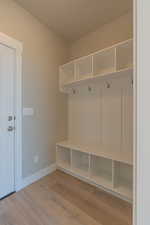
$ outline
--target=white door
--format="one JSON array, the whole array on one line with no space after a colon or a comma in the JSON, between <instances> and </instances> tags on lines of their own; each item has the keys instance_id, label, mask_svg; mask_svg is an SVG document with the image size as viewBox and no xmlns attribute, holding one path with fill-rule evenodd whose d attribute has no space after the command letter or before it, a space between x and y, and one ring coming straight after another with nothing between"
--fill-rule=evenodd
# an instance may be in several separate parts
<instances>
[{"instance_id":1,"label":"white door","mask_svg":"<svg viewBox=\"0 0 150 225\"><path fill-rule=\"evenodd\" d=\"M0 44L0 199L4 197L13 192L14 192L15 187L14 176L15 175L14 170L14 136L15 132L14 125L15 127L14 112L14 85L15 63L15 50L8 47L4 45Z\"/></svg>"}]
</instances>

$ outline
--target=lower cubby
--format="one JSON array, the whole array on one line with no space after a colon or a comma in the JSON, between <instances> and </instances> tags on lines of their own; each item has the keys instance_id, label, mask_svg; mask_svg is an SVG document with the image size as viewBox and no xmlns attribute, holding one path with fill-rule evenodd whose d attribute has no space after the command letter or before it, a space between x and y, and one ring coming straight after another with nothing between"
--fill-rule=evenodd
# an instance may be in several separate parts
<instances>
[{"instance_id":1,"label":"lower cubby","mask_svg":"<svg viewBox=\"0 0 150 225\"><path fill-rule=\"evenodd\" d=\"M113 188L112 181L112 160L101 157L95 156L91 156L90 174L91 179L96 183L105 187Z\"/></svg>"},{"instance_id":2,"label":"lower cubby","mask_svg":"<svg viewBox=\"0 0 150 225\"><path fill-rule=\"evenodd\" d=\"M82 176L89 177L89 154L73 150L72 151L72 171L76 173L77 173Z\"/></svg>"},{"instance_id":3,"label":"lower cubby","mask_svg":"<svg viewBox=\"0 0 150 225\"><path fill-rule=\"evenodd\" d=\"M120 194L126 196L130 199L132 199L133 195L133 166L120 162L114 162L114 190Z\"/></svg>"},{"instance_id":4,"label":"lower cubby","mask_svg":"<svg viewBox=\"0 0 150 225\"><path fill-rule=\"evenodd\" d=\"M117 161L107 158L103 156L100 156L78 150L73 149L69 147L61 146L57 144L57 164L58 168L63 170L80 179L86 181L91 184L98 186L100 186L109 191L113 194L113 193L119 197L123 196L123 199L126 199L131 201L133 197L133 166L124 162Z\"/></svg>"},{"instance_id":5,"label":"lower cubby","mask_svg":"<svg viewBox=\"0 0 150 225\"><path fill-rule=\"evenodd\" d=\"M70 149L63 147L57 146L57 162L58 166L59 166L66 169L70 169L71 167L71 154Z\"/></svg>"}]
</instances>

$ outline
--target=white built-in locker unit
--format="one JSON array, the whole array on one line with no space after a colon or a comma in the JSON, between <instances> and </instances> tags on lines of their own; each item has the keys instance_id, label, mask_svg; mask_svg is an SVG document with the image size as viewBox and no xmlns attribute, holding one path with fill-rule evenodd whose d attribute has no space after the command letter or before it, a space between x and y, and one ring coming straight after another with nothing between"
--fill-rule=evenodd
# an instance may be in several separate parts
<instances>
[{"instance_id":1,"label":"white built-in locker unit","mask_svg":"<svg viewBox=\"0 0 150 225\"><path fill-rule=\"evenodd\" d=\"M57 144L57 164L58 168L90 183L101 187L128 200L132 200L133 180L133 40L128 40L85 57L75 60L60 67L60 91L65 92L68 96L68 139Z\"/></svg>"}]
</instances>

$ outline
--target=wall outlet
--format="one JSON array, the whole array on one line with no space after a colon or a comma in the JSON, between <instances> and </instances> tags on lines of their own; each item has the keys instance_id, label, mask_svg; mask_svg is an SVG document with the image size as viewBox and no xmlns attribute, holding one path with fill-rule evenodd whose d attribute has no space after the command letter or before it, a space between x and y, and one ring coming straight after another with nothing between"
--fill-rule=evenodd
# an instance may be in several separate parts
<instances>
[{"instance_id":1,"label":"wall outlet","mask_svg":"<svg viewBox=\"0 0 150 225\"><path fill-rule=\"evenodd\" d=\"M36 165L39 161L39 156L37 155L35 155L33 160Z\"/></svg>"}]
</instances>

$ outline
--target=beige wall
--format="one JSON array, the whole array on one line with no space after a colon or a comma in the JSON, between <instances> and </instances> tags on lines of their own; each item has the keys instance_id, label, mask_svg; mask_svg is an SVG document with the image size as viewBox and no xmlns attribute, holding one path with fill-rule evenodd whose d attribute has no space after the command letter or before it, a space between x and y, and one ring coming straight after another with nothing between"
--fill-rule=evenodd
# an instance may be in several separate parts
<instances>
[{"instance_id":1,"label":"beige wall","mask_svg":"<svg viewBox=\"0 0 150 225\"><path fill-rule=\"evenodd\" d=\"M132 38L133 34L133 23L132 14L133 13L129 12L124 15L120 17L108 24L107 24L93 32L90 33L81 38L81 39L74 42L70 45L70 59L73 59L86 55L112 45L118 42L123 41L127 39Z\"/></svg>"},{"instance_id":2,"label":"beige wall","mask_svg":"<svg viewBox=\"0 0 150 225\"><path fill-rule=\"evenodd\" d=\"M66 110L66 97L59 93L58 88L58 65L66 62L67 52L66 43L57 36L38 21L35 18L22 8L11 0L0 0L0 31L23 42L24 47L23 54L23 107L33 107L35 111L34 117L23 117L23 124L23 177L28 176L37 171L48 166L55 161L55 142L62 139L65 134ZM39 163L34 164L33 161L35 155L39 155Z\"/></svg>"},{"instance_id":3,"label":"beige wall","mask_svg":"<svg viewBox=\"0 0 150 225\"><path fill-rule=\"evenodd\" d=\"M24 47L23 56L23 107L33 107L35 111L34 117L24 117L23 120L23 177L26 177L39 170L48 166L55 161L55 143L66 137L66 129L67 105L66 96L59 93L58 86L58 66L68 61L68 51L67 44L55 34L37 20L25 10L11 0L0 0L0 31L17 39L23 42ZM73 59L93 52L115 43L132 37L132 17L131 12L104 26L96 31L89 34L77 41L71 44L70 49L70 58ZM39 163L36 164L33 162L36 155L39 155Z\"/></svg>"}]
</instances>

